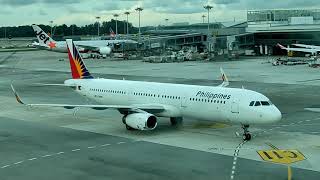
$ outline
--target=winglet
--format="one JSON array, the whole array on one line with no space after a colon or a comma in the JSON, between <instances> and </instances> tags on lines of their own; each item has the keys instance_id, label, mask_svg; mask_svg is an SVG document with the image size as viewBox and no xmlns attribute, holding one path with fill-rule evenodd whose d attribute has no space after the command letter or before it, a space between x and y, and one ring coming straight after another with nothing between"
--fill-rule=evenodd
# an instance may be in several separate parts
<instances>
[{"instance_id":1,"label":"winglet","mask_svg":"<svg viewBox=\"0 0 320 180\"><path fill-rule=\"evenodd\" d=\"M229 81L223 69L221 68L223 67L220 67L221 75L221 79L222 77L223 83L219 86L224 87L225 87L229 85Z\"/></svg>"},{"instance_id":2,"label":"winglet","mask_svg":"<svg viewBox=\"0 0 320 180\"><path fill-rule=\"evenodd\" d=\"M25 104L21 99L15 90L12 84L11 83L11 88L13 92L18 103L23 104L21 105L25 105Z\"/></svg>"}]
</instances>

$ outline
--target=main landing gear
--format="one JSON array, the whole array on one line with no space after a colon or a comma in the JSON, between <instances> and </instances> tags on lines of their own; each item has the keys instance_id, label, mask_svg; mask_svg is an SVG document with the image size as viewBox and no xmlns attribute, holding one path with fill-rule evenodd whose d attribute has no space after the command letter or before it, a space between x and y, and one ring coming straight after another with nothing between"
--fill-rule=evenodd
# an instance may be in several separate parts
<instances>
[{"instance_id":1,"label":"main landing gear","mask_svg":"<svg viewBox=\"0 0 320 180\"><path fill-rule=\"evenodd\" d=\"M250 125L242 125L242 129L244 130L243 136L243 140L246 141L252 140L251 139L252 137L248 130L249 126Z\"/></svg>"},{"instance_id":2,"label":"main landing gear","mask_svg":"<svg viewBox=\"0 0 320 180\"><path fill-rule=\"evenodd\" d=\"M170 120L172 126L177 126L182 125L183 119L182 117L171 117Z\"/></svg>"}]
</instances>

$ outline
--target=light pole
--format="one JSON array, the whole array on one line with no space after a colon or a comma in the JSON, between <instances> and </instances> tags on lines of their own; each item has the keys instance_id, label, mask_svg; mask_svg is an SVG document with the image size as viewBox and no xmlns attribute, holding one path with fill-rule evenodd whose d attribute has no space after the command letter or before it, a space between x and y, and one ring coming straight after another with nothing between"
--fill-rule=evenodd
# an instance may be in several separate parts
<instances>
[{"instance_id":1,"label":"light pole","mask_svg":"<svg viewBox=\"0 0 320 180\"><path fill-rule=\"evenodd\" d=\"M127 20L127 38L129 34L129 26L128 21L128 17L130 13L130 12L127 11L123 14L125 14L127 18L126 22Z\"/></svg>"},{"instance_id":2,"label":"light pole","mask_svg":"<svg viewBox=\"0 0 320 180\"><path fill-rule=\"evenodd\" d=\"M5 25L4 30L4 36L6 40L7 37L7 27Z\"/></svg>"},{"instance_id":3,"label":"light pole","mask_svg":"<svg viewBox=\"0 0 320 180\"><path fill-rule=\"evenodd\" d=\"M207 16L203 15L201 16L202 18L203 25L205 22L205 17Z\"/></svg>"},{"instance_id":4,"label":"light pole","mask_svg":"<svg viewBox=\"0 0 320 180\"><path fill-rule=\"evenodd\" d=\"M51 32L50 36L52 37L53 29L53 21L52 20L48 22L50 22L51 29L50 34Z\"/></svg>"},{"instance_id":5,"label":"light pole","mask_svg":"<svg viewBox=\"0 0 320 180\"><path fill-rule=\"evenodd\" d=\"M168 26L168 23L169 19L167 18L165 20L166 22L166 26Z\"/></svg>"},{"instance_id":6,"label":"light pole","mask_svg":"<svg viewBox=\"0 0 320 180\"><path fill-rule=\"evenodd\" d=\"M101 17L100 16L96 16L98 26L97 29L98 33L97 31L98 38L100 35L100 22L99 21Z\"/></svg>"},{"instance_id":7,"label":"light pole","mask_svg":"<svg viewBox=\"0 0 320 180\"><path fill-rule=\"evenodd\" d=\"M119 14L114 14L114 15L116 22L116 37L118 33L118 27L117 22L118 20L117 19L119 16Z\"/></svg>"},{"instance_id":8,"label":"light pole","mask_svg":"<svg viewBox=\"0 0 320 180\"><path fill-rule=\"evenodd\" d=\"M72 31L72 37L74 34L74 26L76 25L71 25Z\"/></svg>"},{"instance_id":9,"label":"light pole","mask_svg":"<svg viewBox=\"0 0 320 180\"><path fill-rule=\"evenodd\" d=\"M209 46L210 42L209 43L210 29L210 21L209 17L210 13L209 15L211 8L212 10L213 6L207 5L206 5L203 7L207 10L208 14L207 16L208 18L208 30L207 34L208 48L210 53L211 49Z\"/></svg>"},{"instance_id":10,"label":"light pole","mask_svg":"<svg viewBox=\"0 0 320 180\"><path fill-rule=\"evenodd\" d=\"M141 28L140 23L140 19L141 11L143 11L143 8L142 7L138 7L134 10L138 11L139 15L139 38L138 36L140 42L141 34L140 26Z\"/></svg>"}]
</instances>

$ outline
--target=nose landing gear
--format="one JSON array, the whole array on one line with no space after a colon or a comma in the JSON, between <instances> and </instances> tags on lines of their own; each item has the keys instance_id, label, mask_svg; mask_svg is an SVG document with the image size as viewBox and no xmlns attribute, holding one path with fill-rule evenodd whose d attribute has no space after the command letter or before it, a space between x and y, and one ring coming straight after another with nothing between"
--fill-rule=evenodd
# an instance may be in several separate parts
<instances>
[{"instance_id":1,"label":"nose landing gear","mask_svg":"<svg viewBox=\"0 0 320 180\"><path fill-rule=\"evenodd\" d=\"M251 139L252 137L248 130L249 126L250 125L242 125L242 129L244 130L243 136L243 140L246 141L252 140Z\"/></svg>"}]
</instances>

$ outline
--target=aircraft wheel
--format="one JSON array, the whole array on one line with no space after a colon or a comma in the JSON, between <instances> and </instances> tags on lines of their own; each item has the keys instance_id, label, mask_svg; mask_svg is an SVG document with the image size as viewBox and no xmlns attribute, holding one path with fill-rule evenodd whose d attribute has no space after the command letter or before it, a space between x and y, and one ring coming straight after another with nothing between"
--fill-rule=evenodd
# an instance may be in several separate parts
<instances>
[{"instance_id":1,"label":"aircraft wheel","mask_svg":"<svg viewBox=\"0 0 320 180\"><path fill-rule=\"evenodd\" d=\"M183 121L183 118L181 117L171 117L170 120L172 126L174 126L181 125Z\"/></svg>"},{"instance_id":2,"label":"aircraft wheel","mask_svg":"<svg viewBox=\"0 0 320 180\"><path fill-rule=\"evenodd\" d=\"M251 134L247 133L249 134L244 134L243 136L243 140L246 141L252 140L250 139L252 138Z\"/></svg>"}]
</instances>

